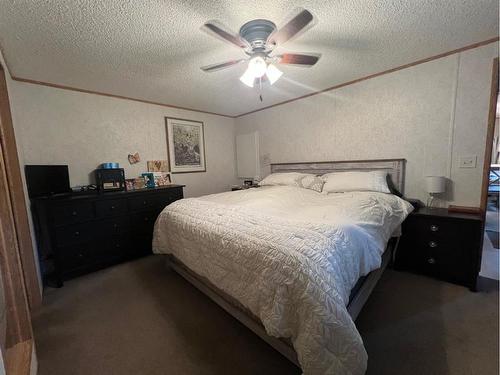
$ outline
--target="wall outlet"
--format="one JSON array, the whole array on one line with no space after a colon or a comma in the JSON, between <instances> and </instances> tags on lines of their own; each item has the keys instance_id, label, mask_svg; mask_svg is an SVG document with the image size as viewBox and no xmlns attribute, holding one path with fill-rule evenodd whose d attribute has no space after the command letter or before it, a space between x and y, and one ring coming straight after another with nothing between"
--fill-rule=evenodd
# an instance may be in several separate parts
<instances>
[{"instance_id":1,"label":"wall outlet","mask_svg":"<svg viewBox=\"0 0 500 375\"><path fill-rule=\"evenodd\" d=\"M475 155L471 156L461 156L459 159L459 168L476 168L477 160L477 156Z\"/></svg>"}]
</instances>

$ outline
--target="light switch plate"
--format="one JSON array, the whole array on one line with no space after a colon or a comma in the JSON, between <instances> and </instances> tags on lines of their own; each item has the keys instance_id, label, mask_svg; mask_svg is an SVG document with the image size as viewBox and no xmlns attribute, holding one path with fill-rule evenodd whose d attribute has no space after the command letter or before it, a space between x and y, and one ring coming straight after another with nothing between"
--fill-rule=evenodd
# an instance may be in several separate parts
<instances>
[{"instance_id":1,"label":"light switch plate","mask_svg":"<svg viewBox=\"0 0 500 375\"><path fill-rule=\"evenodd\" d=\"M477 160L477 156L475 155L471 155L473 156L461 156L459 159L459 168L476 168Z\"/></svg>"}]
</instances>

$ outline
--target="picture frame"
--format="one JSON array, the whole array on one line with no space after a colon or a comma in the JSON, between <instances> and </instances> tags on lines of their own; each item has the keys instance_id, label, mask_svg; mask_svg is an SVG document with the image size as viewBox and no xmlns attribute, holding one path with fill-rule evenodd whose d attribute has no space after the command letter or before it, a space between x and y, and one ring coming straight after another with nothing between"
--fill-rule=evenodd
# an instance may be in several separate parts
<instances>
[{"instance_id":1,"label":"picture frame","mask_svg":"<svg viewBox=\"0 0 500 375\"><path fill-rule=\"evenodd\" d=\"M166 160L150 160L148 161L147 162L147 166L148 172L168 172L168 161Z\"/></svg>"},{"instance_id":2,"label":"picture frame","mask_svg":"<svg viewBox=\"0 0 500 375\"><path fill-rule=\"evenodd\" d=\"M135 190L135 186L134 185L135 179L126 179L125 182L125 186L127 191L131 191Z\"/></svg>"},{"instance_id":3,"label":"picture frame","mask_svg":"<svg viewBox=\"0 0 500 375\"><path fill-rule=\"evenodd\" d=\"M146 186L144 177L141 176L134 179L133 186L134 190L137 190L144 189Z\"/></svg>"},{"instance_id":4,"label":"picture frame","mask_svg":"<svg viewBox=\"0 0 500 375\"><path fill-rule=\"evenodd\" d=\"M166 117L167 150L168 150L170 170L171 173L183 173L206 172L204 132L204 126L203 122L176 118Z\"/></svg>"},{"instance_id":5,"label":"picture frame","mask_svg":"<svg viewBox=\"0 0 500 375\"><path fill-rule=\"evenodd\" d=\"M155 183L154 174L151 172L147 172L149 173L142 173L142 177L144 178L146 188L153 188L155 187Z\"/></svg>"},{"instance_id":6,"label":"picture frame","mask_svg":"<svg viewBox=\"0 0 500 375\"><path fill-rule=\"evenodd\" d=\"M159 187L171 185L172 184L170 174L169 172L152 172L154 176L154 179L155 187Z\"/></svg>"}]
</instances>

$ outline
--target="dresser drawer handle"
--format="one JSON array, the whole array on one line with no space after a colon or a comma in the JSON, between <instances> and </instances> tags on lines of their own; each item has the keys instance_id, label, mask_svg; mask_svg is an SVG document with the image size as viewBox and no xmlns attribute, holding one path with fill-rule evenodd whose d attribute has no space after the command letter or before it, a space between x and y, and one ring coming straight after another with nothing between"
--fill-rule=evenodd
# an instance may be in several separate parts
<instances>
[{"instance_id":1,"label":"dresser drawer handle","mask_svg":"<svg viewBox=\"0 0 500 375\"><path fill-rule=\"evenodd\" d=\"M72 211L72 216L77 216L77 211Z\"/></svg>"},{"instance_id":2,"label":"dresser drawer handle","mask_svg":"<svg viewBox=\"0 0 500 375\"><path fill-rule=\"evenodd\" d=\"M76 231L74 232L75 236L79 236L80 234L80 232L78 231Z\"/></svg>"},{"instance_id":3,"label":"dresser drawer handle","mask_svg":"<svg viewBox=\"0 0 500 375\"><path fill-rule=\"evenodd\" d=\"M115 208L115 206L113 204L110 208L112 209L110 210L114 210Z\"/></svg>"},{"instance_id":4,"label":"dresser drawer handle","mask_svg":"<svg viewBox=\"0 0 500 375\"><path fill-rule=\"evenodd\" d=\"M426 260L428 261L427 262L432 265L436 263L436 260L434 258L430 258Z\"/></svg>"},{"instance_id":5,"label":"dresser drawer handle","mask_svg":"<svg viewBox=\"0 0 500 375\"><path fill-rule=\"evenodd\" d=\"M119 227L120 226L116 223L114 223L113 225L113 229L114 227L115 229Z\"/></svg>"},{"instance_id":6,"label":"dresser drawer handle","mask_svg":"<svg viewBox=\"0 0 500 375\"><path fill-rule=\"evenodd\" d=\"M428 245L430 246L428 247L435 248L438 246L437 242L434 241L430 241Z\"/></svg>"},{"instance_id":7,"label":"dresser drawer handle","mask_svg":"<svg viewBox=\"0 0 500 375\"><path fill-rule=\"evenodd\" d=\"M430 226L430 230L433 232L437 232L439 230L439 226L438 225L434 225L434 224Z\"/></svg>"},{"instance_id":8,"label":"dresser drawer handle","mask_svg":"<svg viewBox=\"0 0 500 375\"><path fill-rule=\"evenodd\" d=\"M143 205L147 205L147 201L143 201Z\"/></svg>"},{"instance_id":9,"label":"dresser drawer handle","mask_svg":"<svg viewBox=\"0 0 500 375\"><path fill-rule=\"evenodd\" d=\"M120 248L120 244L116 244L115 246L116 248Z\"/></svg>"}]
</instances>

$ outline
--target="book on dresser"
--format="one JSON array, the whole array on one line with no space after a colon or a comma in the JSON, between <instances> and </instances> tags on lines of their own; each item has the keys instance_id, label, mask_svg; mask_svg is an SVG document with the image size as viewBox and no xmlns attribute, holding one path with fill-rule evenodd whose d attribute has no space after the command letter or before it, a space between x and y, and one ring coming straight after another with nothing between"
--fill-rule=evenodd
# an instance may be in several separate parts
<instances>
[{"instance_id":1,"label":"book on dresser","mask_svg":"<svg viewBox=\"0 0 500 375\"><path fill-rule=\"evenodd\" d=\"M183 185L167 185L169 186L129 191L123 191L102 193L68 194L35 198L31 200L32 213L38 245L40 264L45 285L60 287L65 280L151 253L153 226L158 215L167 205L183 197Z\"/></svg>"}]
</instances>

